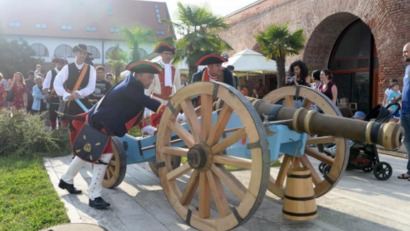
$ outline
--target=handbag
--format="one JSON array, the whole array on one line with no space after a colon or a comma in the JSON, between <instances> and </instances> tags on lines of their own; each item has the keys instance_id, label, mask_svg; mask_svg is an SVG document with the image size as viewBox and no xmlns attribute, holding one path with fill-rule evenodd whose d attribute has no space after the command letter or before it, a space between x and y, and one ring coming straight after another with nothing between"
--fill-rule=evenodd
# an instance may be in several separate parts
<instances>
[{"instance_id":1,"label":"handbag","mask_svg":"<svg viewBox=\"0 0 410 231\"><path fill-rule=\"evenodd\" d=\"M6 101L10 102L13 101L14 92L11 90L6 90Z\"/></svg>"}]
</instances>

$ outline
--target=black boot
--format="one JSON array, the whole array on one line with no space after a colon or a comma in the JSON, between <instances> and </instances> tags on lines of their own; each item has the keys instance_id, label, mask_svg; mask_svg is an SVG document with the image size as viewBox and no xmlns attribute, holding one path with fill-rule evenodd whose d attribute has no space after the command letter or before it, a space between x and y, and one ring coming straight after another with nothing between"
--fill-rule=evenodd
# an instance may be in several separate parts
<instances>
[{"instance_id":1,"label":"black boot","mask_svg":"<svg viewBox=\"0 0 410 231\"><path fill-rule=\"evenodd\" d=\"M81 194L82 192L81 190L77 190L74 186L73 184L69 184L60 179L60 182L58 186L62 189L66 189L70 194Z\"/></svg>"},{"instance_id":2,"label":"black boot","mask_svg":"<svg viewBox=\"0 0 410 231\"><path fill-rule=\"evenodd\" d=\"M89 206L97 209L102 209L106 208L110 206L110 203L107 202L102 199L102 197L98 197L93 200L89 199Z\"/></svg>"}]
</instances>

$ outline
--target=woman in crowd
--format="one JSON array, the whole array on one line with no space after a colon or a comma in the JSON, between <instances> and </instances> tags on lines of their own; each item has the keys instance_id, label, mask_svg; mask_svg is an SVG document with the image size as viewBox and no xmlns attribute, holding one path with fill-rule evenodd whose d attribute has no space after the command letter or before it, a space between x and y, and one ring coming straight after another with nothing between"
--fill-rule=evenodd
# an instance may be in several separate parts
<instances>
[{"instance_id":1,"label":"woman in crowd","mask_svg":"<svg viewBox=\"0 0 410 231\"><path fill-rule=\"evenodd\" d=\"M290 86L294 85L296 86L301 85L305 86L310 87L309 83L305 82L310 78L308 74L308 69L306 65L303 61L299 60L294 62L293 62L290 67L288 73L290 74L286 77L285 82L287 86ZM303 97L294 97L294 108L298 108L302 107L303 103Z\"/></svg>"},{"instance_id":2,"label":"woman in crowd","mask_svg":"<svg viewBox=\"0 0 410 231\"><path fill-rule=\"evenodd\" d=\"M43 84L43 80L41 76L36 76L38 77L35 77L34 81L36 85L33 88L33 103L32 108L33 112L38 113L40 113L46 110L45 96L42 93Z\"/></svg>"},{"instance_id":3,"label":"woman in crowd","mask_svg":"<svg viewBox=\"0 0 410 231\"><path fill-rule=\"evenodd\" d=\"M27 108L27 94L28 90L25 84L25 82L23 74L17 71L14 75L13 80L9 88L13 95L12 100L10 103L10 107L12 111L14 115L18 110Z\"/></svg>"},{"instance_id":4,"label":"woman in crowd","mask_svg":"<svg viewBox=\"0 0 410 231\"><path fill-rule=\"evenodd\" d=\"M3 80L3 76L0 72L0 110L4 108L5 107L5 103L6 91L5 86L2 80Z\"/></svg>"},{"instance_id":5,"label":"woman in crowd","mask_svg":"<svg viewBox=\"0 0 410 231\"><path fill-rule=\"evenodd\" d=\"M392 91L392 87L394 83L399 83L398 79L391 79L390 82L389 87L385 90L384 95L383 102L382 100L382 105L385 107L390 103L388 99L387 99L390 94ZM398 90L398 93L401 94L401 92L402 91Z\"/></svg>"},{"instance_id":6,"label":"woman in crowd","mask_svg":"<svg viewBox=\"0 0 410 231\"><path fill-rule=\"evenodd\" d=\"M321 84L318 89L321 93L325 94L336 106L337 97L338 91L337 93L337 88L334 82L332 82L333 77L330 71L331 70L325 69L321 71L320 77L322 84Z\"/></svg>"}]
</instances>

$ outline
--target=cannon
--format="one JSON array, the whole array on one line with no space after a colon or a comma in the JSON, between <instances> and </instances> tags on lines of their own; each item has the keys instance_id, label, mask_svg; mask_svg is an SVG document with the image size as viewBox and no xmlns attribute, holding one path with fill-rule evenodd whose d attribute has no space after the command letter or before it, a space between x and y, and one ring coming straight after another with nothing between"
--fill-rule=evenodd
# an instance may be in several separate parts
<instances>
[{"instance_id":1,"label":"cannon","mask_svg":"<svg viewBox=\"0 0 410 231\"><path fill-rule=\"evenodd\" d=\"M290 165L304 167L310 170L312 179L315 199L332 190L341 178L348 161L349 151L347 138L383 145L389 150L400 146L399 138L402 132L401 127L393 123L364 122L343 118L335 105L321 93L303 86L291 86L272 91L261 100L249 100L232 87L222 83L198 82L187 86L177 92L169 102L158 127L158 133L153 136L140 139L127 135L121 138L113 138L114 155L107 169L103 183L104 187L111 188L120 184L124 177L127 164L152 161L151 167L159 176L164 192L174 210L186 223L199 230L228 230L238 226L249 220L259 207L268 190L280 198L284 198L284 187ZM311 144L320 144L336 142L336 155L332 158L309 146ZM331 166L330 172L322 177L313 166L316 159ZM244 169L242 176L247 175L244 181L228 170L228 166ZM293 108L293 96L304 97L303 108L297 109ZM192 102L198 96L201 100L201 108L199 118ZM182 110L188 121L182 125L175 119ZM323 110L323 114L313 111L308 111L313 102ZM235 195L235 199L229 199L226 194L228 190ZM219 100L219 109L213 111L214 101ZM285 99L285 105L274 105L281 99ZM280 168L271 168L271 165L280 163ZM322 136L313 138L314 133ZM180 157L185 159L180 165ZM268 114L270 119L263 120Z\"/></svg>"}]
</instances>

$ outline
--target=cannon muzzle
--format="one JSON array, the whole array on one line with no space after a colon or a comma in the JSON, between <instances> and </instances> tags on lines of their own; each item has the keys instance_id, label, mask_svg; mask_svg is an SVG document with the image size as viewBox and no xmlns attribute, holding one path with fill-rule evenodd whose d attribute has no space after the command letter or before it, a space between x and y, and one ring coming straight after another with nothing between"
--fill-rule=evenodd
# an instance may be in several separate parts
<instances>
[{"instance_id":1,"label":"cannon muzzle","mask_svg":"<svg viewBox=\"0 0 410 231\"><path fill-rule=\"evenodd\" d=\"M371 143L382 145L388 150L392 150L400 147L401 143L401 137L403 137L403 131L400 125L393 122L385 123L381 123L373 121L368 122L341 117L323 114L313 110L308 111L303 108L296 109L282 106L283 105L270 104L262 100L259 100L253 103L255 108L260 115L268 115L273 120L282 120L293 119L293 121L284 123L286 125L291 129L299 133L304 132L311 135L314 134L327 135Z\"/></svg>"}]
</instances>

